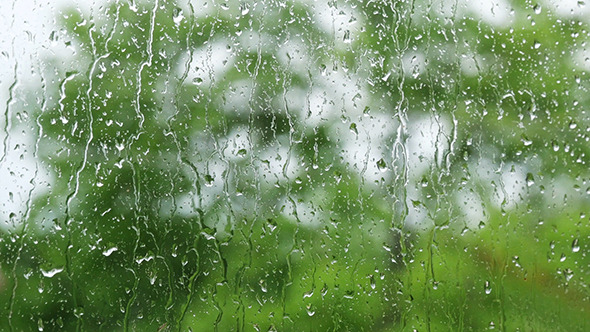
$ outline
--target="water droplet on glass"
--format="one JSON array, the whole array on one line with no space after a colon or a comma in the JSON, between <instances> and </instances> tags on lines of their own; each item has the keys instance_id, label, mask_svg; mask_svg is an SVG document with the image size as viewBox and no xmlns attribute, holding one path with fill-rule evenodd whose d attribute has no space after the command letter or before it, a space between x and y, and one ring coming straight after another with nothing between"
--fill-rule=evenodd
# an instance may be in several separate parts
<instances>
[{"instance_id":1,"label":"water droplet on glass","mask_svg":"<svg viewBox=\"0 0 590 332\"><path fill-rule=\"evenodd\" d=\"M573 240L572 245L572 252L576 253L577 252L580 250L579 241L577 238Z\"/></svg>"},{"instance_id":2,"label":"water droplet on glass","mask_svg":"<svg viewBox=\"0 0 590 332\"><path fill-rule=\"evenodd\" d=\"M51 278L57 274L63 272L64 268L62 267L58 268L56 268L49 270L45 270L41 269L41 271L44 277Z\"/></svg>"},{"instance_id":3,"label":"water droplet on glass","mask_svg":"<svg viewBox=\"0 0 590 332\"><path fill-rule=\"evenodd\" d=\"M526 183L528 187L531 187L535 182L534 177L532 173L527 173L526 178Z\"/></svg>"},{"instance_id":4,"label":"water droplet on glass","mask_svg":"<svg viewBox=\"0 0 590 332\"><path fill-rule=\"evenodd\" d=\"M113 253L119 249L117 247L113 247L108 249L102 252L103 255L108 257L109 256Z\"/></svg>"},{"instance_id":5,"label":"water droplet on glass","mask_svg":"<svg viewBox=\"0 0 590 332\"><path fill-rule=\"evenodd\" d=\"M428 179L426 177L422 177L422 180L421 178L420 183L421 187L423 187L424 188L428 186Z\"/></svg>"},{"instance_id":6,"label":"water droplet on glass","mask_svg":"<svg viewBox=\"0 0 590 332\"><path fill-rule=\"evenodd\" d=\"M205 180L205 184L207 187L211 187L213 184L214 180L213 176L212 176L208 174L207 174L204 176Z\"/></svg>"},{"instance_id":7,"label":"water droplet on glass","mask_svg":"<svg viewBox=\"0 0 590 332\"><path fill-rule=\"evenodd\" d=\"M351 43L350 32L349 30L346 30L344 34L344 35L343 39L344 43Z\"/></svg>"},{"instance_id":8,"label":"water droplet on glass","mask_svg":"<svg viewBox=\"0 0 590 332\"><path fill-rule=\"evenodd\" d=\"M523 135L521 137L521 141L523 142L524 146L529 146L533 144L533 141L528 138L527 136Z\"/></svg>"},{"instance_id":9,"label":"water droplet on glass","mask_svg":"<svg viewBox=\"0 0 590 332\"><path fill-rule=\"evenodd\" d=\"M326 76L327 74L327 66L325 64L321 64L320 67L320 72L322 76Z\"/></svg>"},{"instance_id":10,"label":"water droplet on glass","mask_svg":"<svg viewBox=\"0 0 590 332\"><path fill-rule=\"evenodd\" d=\"M176 7L173 11L173 20L176 25L179 25L182 20L184 19L183 12L181 8Z\"/></svg>"},{"instance_id":11,"label":"water droplet on glass","mask_svg":"<svg viewBox=\"0 0 590 332\"><path fill-rule=\"evenodd\" d=\"M259 280L259 284L262 292L266 293L268 291L267 287L266 282L265 280Z\"/></svg>"},{"instance_id":12,"label":"water droplet on glass","mask_svg":"<svg viewBox=\"0 0 590 332\"><path fill-rule=\"evenodd\" d=\"M378 160L376 164L378 168L381 172L383 172L387 171L387 165L384 159L382 158L379 160Z\"/></svg>"},{"instance_id":13,"label":"water droplet on glass","mask_svg":"<svg viewBox=\"0 0 590 332\"><path fill-rule=\"evenodd\" d=\"M569 127L571 129L575 129L577 127L577 123L576 122L572 120L571 122L570 120Z\"/></svg>"}]
</instances>

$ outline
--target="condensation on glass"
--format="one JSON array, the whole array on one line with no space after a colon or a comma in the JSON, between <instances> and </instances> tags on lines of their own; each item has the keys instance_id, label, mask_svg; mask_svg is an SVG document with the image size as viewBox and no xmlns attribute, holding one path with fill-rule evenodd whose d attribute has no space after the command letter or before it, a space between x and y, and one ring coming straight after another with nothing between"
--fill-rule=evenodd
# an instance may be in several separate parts
<instances>
[{"instance_id":1,"label":"condensation on glass","mask_svg":"<svg viewBox=\"0 0 590 332\"><path fill-rule=\"evenodd\" d=\"M590 12L584 1L442 0L371 1L249 0L97 0L93 2L14 0L0 2L0 249L0 331L405 331L480 330L525 331L551 330L580 331L589 330L590 284L590 171L590 93Z\"/></svg>"}]
</instances>

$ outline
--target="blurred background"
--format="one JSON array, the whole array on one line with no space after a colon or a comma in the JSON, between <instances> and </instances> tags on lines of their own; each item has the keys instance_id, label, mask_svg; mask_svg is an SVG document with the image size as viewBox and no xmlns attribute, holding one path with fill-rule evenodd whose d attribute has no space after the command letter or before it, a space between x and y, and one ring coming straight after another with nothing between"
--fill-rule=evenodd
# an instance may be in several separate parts
<instances>
[{"instance_id":1,"label":"blurred background","mask_svg":"<svg viewBox=\"0 0 590 332\"><path fill-rule=\"evenodd\" d=\"M8 331L311 331L585 331L589 329L590 235L590 193L589 40L590 12L584 1L448 0L363 1L263 0L258 1L152 0L114 0L80 4L69 1L1 1L0 6L0 143L0 329Z\"/></svg>"}]
</instances>

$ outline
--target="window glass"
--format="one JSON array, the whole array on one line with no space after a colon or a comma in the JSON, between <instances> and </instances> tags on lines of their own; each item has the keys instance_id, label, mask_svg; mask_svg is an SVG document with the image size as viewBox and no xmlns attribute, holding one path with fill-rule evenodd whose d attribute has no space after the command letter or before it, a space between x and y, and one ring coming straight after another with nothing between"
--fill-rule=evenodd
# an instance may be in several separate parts
<instances>
[{"instance_id":1,"label":"window glass","mask_svg":"<svg viewBox=\"0 0 590 332\"><path fill-rule=\"evenodd\" d=\"M444 0L365 1L263 0L133 0L59 1L13 0L0 2L0 226L0 330L12 331L426 331L499 329L503 331L588 330L590 259L587 254L590 243L590 186L589 11L584 1Z\"/></svg>"}]
</instances>

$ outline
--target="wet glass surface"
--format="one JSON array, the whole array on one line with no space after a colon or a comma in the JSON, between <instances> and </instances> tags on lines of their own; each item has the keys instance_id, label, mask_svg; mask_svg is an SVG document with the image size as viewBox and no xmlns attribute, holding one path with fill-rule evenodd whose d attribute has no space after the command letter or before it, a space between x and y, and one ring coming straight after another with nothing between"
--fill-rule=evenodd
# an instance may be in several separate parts
<instances>
[{"instance_id":1,"label":"wet glass surface","mask_svg":"<svg viewBox=\"0 0 590 332\"><path fill-rule=\"evenodd\" d=\"M98 1L88 4L12 0L0 2L0 155L0 330L15 331L441 331L445 330L588 331L590 260L588 256L590 191L589 39L590 12L584 1L434 0L378 1L336 0L188 1Z\"/></svg>"}]
</instances>

